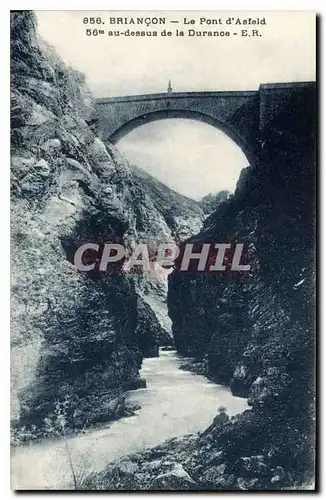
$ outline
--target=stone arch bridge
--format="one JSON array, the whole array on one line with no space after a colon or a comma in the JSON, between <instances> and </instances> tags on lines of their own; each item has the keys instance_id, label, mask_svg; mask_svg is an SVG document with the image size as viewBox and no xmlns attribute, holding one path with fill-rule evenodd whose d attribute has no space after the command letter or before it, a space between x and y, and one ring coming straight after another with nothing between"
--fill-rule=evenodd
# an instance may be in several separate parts
<instances>
[{"instance_id":1,"label":"stone arch bridge","mask_svg":"<svg viewBox=\"0 0 326 500\"><path fill-rule=\"evenodd\" d=\"M243 151L251 165L256 162L260 133L276 115L285 110L293 100L293 95L299 99L305 93L307 88L311 88L315 84L310 82L263 84L255 91L184 92L171 92L152 94L102 98L96 100L96 128L99 136L115 144L125 135L135 128L149 122L166 118L185 118L198 120L212 125L226 133Z\"/></svg>"}]
</instances>

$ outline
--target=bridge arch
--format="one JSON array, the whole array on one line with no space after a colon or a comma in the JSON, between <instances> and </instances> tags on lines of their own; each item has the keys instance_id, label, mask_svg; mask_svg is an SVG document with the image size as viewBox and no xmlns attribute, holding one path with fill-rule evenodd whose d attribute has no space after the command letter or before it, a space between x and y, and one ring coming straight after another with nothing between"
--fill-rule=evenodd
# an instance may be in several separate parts
<instances>
[{"instance_id":1,"label":"bridge arch","mask_svg":"<svg viewBox=\"0 0 326 500\"><path fill-rule=\"evenodd\" d=\"M291 109L293 99L301 99L306 92L315 89L315 82L287 82L274 84L261 84L258 91L214 91L192 92L178 92L147 94L116 97L105 97L96 99L96 130L99 136L115 143L121 138L136 127L149 122L165 118L181 118L192 119L205 122L222 131L234 141L241 149L251 165L255 165L260 148L260 139L261 133L275 117L287 109Z\"/></svg>"},{"instance_id":2,"label":"bridge arch","mask_svg":"<svg viewBox=\"0 0 326 500\"><path fill-rule=\"evenodd\" d=\"M240 147L251 165L255 165L258 142L259 126L259 93L255 91L234 91L210 92L179 92L120 97L98 98L96 103L98 123L97 128L98 134L105 139L109 139L114 143L135 128L149 122L166 118L184 118L204 122L222 131L236 144Z\"/></svg>"},{"instance_id":3,"label":"bridge arch","mask_svg":"<svg viewBox=\"0 0 326 500\"><path fill-rule=\"evenodd\" d=\"M255 161L255 153L241 138L232 127L213 117L202 112L184 109L167 108L165 109L145 113L137 116L126 122L119 128L112 133L107 139L113 144L115 144L126 135L136 128L151 122L161 120L174 118L189 119L202 122L212 126L226 134L229 138L239 146L252 166Z\"/></svg>"}]
</instances>

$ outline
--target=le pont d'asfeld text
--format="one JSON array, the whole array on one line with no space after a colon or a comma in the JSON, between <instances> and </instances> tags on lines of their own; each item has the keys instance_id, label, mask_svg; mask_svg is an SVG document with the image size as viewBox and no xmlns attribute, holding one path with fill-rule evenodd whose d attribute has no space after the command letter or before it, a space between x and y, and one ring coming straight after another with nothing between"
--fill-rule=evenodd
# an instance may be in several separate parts
<instances>
[{"instance_id":1,"label":"le pont d'asfeld text","mask_svg":"<svg viewBox=\"0 0 326 500\"><path fill-rule=\"evenodd\" d=\"M215 18L205 17L182 17L182 19L152 16L143 17L135 16L129 17L111 16L106 19L99 17L83 17L83 24L87 26L86 31L86 35L91 36L101 35L116 36L159 36L167 37L174 36L180 36L197 37L210 36L230 37L234 36L249 37L261 37L263 32L262 28L267 25L266 17L229 17L225 18L219 17ZM89 25L98 25L92 27Z\"/></svg>"}]
</instances>

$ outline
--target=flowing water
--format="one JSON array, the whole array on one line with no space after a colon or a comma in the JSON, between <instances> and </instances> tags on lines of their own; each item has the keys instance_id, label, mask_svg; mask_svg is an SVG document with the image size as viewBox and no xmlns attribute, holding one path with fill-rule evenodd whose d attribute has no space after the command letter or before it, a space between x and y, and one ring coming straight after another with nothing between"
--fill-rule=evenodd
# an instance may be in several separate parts
<instances>
[{"instance_id":1,"label":"flowing water","mask_svg":"<svg viewBox=\"0 0 326 500\"><path fill-rule=\"evenodd\" d=\"M73 489L73 482L67 449L68 444L74 468L78 476L101 471L107 463L128 454L162 443L165 439L204 430L212 421L219 406L225 406L230 416L244 411L248 406L245 399L232 396L228 388L210 382L203 376L178 369L187 359L177 355L175 351L163 351L158 358L144 359L140 375L147 380L147 388L128 392L126 400L128 405L140 404L141 408L135 416L123 418L98 429L92 429L83 434L69 438L66 443L65 439L53 440L45 440L16 448L12 452L11 467L12 489Z\"/></svg>"}]
</instances>

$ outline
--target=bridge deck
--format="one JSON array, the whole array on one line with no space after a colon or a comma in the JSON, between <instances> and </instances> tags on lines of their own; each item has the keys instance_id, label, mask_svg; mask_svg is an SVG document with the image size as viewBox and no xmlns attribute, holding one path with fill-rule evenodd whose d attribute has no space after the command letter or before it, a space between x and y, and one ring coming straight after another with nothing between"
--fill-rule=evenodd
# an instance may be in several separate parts
<instances>
[{"instance_id":1,"label":"bridge deck","mask_svg":"<svg viewBox=\"0 0 326 500\"><path fill-rule=\"evenodd\" d=\"M240 97L252 96L258 93L260 89L267 90L273 90L297 87L302 87L315 84L315 82L309 82L304 81L300 82L292 82L270 83L261 84L258 90L243 91L239 90L229 91L205 91L183 92L175 92L169 93L167 92L161 93L134 95L111 97L97 98L96 101L99 104L103 104L117 102L127 102L147 100L151 100L173 98L183 98L187 97L191 98L200 97Z\"/></svg>"}]
</instances>

